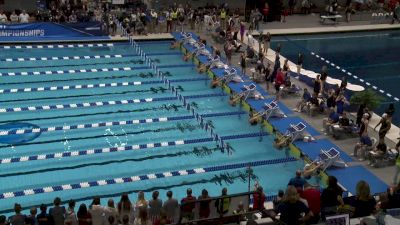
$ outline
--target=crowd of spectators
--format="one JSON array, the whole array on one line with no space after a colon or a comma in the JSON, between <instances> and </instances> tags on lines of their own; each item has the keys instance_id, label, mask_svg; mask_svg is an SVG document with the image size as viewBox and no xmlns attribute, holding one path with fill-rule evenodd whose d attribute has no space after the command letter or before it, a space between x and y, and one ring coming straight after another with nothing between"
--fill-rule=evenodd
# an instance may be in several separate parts
<instances>
[{"instance_id":1,"label":"crowd of spectators","mask_svg":"<svg viewBox=\"0 0 400 225\"><path fill-rule=\"evenodd\" d=\"M355 196L345 196L344 191L339 185L335 177L329 175L327 188L322 189L307 182L301 172L297 171L296 176L289 181L286 191L281 190L273 201L273 208L267 208L265 203L267 198L261 186L256 182L252 196L253 202L251 206L245 207L241 201L235 207L233 204L226 188L222 189L221 195L216 198L209 197L207 189L203 189L197 199L191 189L187 189L186 196L179 201L173 197L172 191L168 191L164 202L159 196L159 191L153 191L151 200L146 200L143 191L138 192L136 202L130 200L129 194L122 194L117 204L113 199L108 199L104 205L99 197L94 197L90 205L82 203L77 207L75 200L70 200L64 205L58 197L54 199L52 207L48 210L46 205L35 206L30 208L28 214L23 214L23 208L17 202L14 206L14 214L7 218L1 214L0 219L0 225L123 225L144 225L181 224L196 224L189 222L195 219L203 220L203 224L205 220L232 215L239 221L254 220L256 212L264 217L269 217L275 221L279 220L285 224L291 225L304 224L316 224L331 216L345 213L354 218L373 216L385 214L387 209L400 208L400 184L377 196L373 196L368 183L362 180L357 183ZM217 217L210 218L212 207L216 210ZM228 214L230 208L236 210ZM370 217L363 220L371 220Z\"/></svg>"}]
</instances>

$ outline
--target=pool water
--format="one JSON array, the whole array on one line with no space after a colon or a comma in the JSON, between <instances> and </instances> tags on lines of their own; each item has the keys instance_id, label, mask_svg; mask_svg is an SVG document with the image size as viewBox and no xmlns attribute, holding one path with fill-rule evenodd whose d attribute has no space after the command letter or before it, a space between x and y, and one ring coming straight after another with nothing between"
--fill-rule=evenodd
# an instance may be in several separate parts
<instances>
[{"instance_id":1,"label":"pool water","mask_svg":"<svg viewBox=\"0 0 400 225\"><path fill-rule=\"evenodd\" d=\"M281 54L293 62L297 64L297 56L300 51L304 56L304 61L303 68L317 72L320 72L323 65L328 65L328 74L333 77L339 79L346 76L350 82L369 88L375 88L376 92L382 95L385 99L376 111L379 114L383 113L390 103L394 103L396 109L400 109L400 93L398 87L400 80L400 64L398 54L400 50L400 31L396 30L385 30L376 32L362 32L329 34L307 35L283 36L274 36L271 46L274 50L279 42L282 46ZM400 113L395 113L393 120L395 124L400 125ZM319 58L315 57L316 54L325 59L324 61ZM315 55L311 55L312 51ZM347 73L351 72L351 76ZM330 61L327 64L326 60ZM340 69L336 68L338 65Z\"/></svg>"},{"instance_id":2,"label":"pool water","mask_svg":"<svg viewBox=\"0 0 400 225\"><path fill-rule=\"evenodd\" d=\"M299 161L253 166L250 170L245 166L235 169L228 167L205 173L184 174L180 176L162 177L112 184L85 187L85 182L90 183L103 180L227 165L286 158L289 153L275 150L272 145L273 137L265 134L258 126L249 126L247 113L238 108L228 106L228 96L219 89L209 89L210 80L203 74L198 74L193 63L182 61L182 54L176 50L170 50L168 41L155 42L142 42L142 47L182 95L186 96L192 107L203 116L221 137L227 137L226 141L232 147L230 151L221 150L214 141L205 139L210 137L183 105L137 55L128 43L116 43L111 47L99 47L56 49L35 49L1 50L0 59L11 59L15 61L1 60L0 88L4 93L0 96L1 132L6 132L10 124L17 126L24 123L26 127L40 127L43 132L22 134L0 135L0 194L25 190L24 194L0 199L0 213L10 213L14 203L18 202L25 208L51 202L56 195L66 202L69 198L87 202L95 196L116 198L123 192L131 193L134 201L138 190L144 190L148 199L152 190L159 190L163 199L167 190L172 190L178 199L184 197L186 188L191 187L196 195L205 187L212 196L219 195L222 188L226 186L231 194L248 191L248 176L252 185L258 180L268 195L275 195L279 189L284 189L296 170L303 167L303 162ZM31 57L94 56L98 55L123 55L116 58L90 58L25 61L14 59ZM80 183L82 188L33 194L28 190ZM102 68L120 68L131 67L131 70L119 70L104 72ZM152 101L127 102L134 99L152 99ZM150 120L156 118L178 118L169 120ZM133 85L120 85L125 82L138 82ZM92 152L97 154L82 154L78 151ZM71 70L84 70L84 72L67 72ZM182 144L182 140L192 140ZM174 143L173 146L161 143ZM10 73L20 74L6 76ZM120 151L109 151L116 148ZM65 87L60 89L50 87Z\"/></svg>"}]
</instances>

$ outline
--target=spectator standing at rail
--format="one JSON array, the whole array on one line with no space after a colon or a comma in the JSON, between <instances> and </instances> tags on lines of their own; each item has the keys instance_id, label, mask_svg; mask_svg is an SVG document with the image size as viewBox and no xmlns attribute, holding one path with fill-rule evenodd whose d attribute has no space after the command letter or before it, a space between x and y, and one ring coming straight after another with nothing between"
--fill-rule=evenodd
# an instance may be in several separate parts
<instances>
[{"instance_id":1,"label":"spectator standing at rail","mask_svg":"<svg viewBox=\"0 0 400 225\"><path fill-rule=\"evenodd\" d=\"M54 225L54 222L52 216L47 213L47 206L43 204L40 207L40 211L41 211L37 216L37 218L39 225Z\"/></svg>"},{"instance_id":2,"label":"spectator standing at rail","mask_svg":"<svg viewBox=\"0 0 400 225\"><path fill-rule=\"evenodd\" d=\"M205 188L204 190L203 188L202 193L198 198L199 201L200 199L199 208L199 217L200 219L207 218L210 216L210 204L211 202L209 194L208 196L208 192Z\"/></svg>"},{"instance_id":3,"label":"spectator standing at rail","mask_svg":"<svg viewBox=\"0 0 400 225\"><path fill-rule=\"evenodd\" d=\"M105 209L102 205L101 207L101 202L99 197L94 197L92 203L89 208L90 208L89 211L92 216L92 224L95 225L103 225L103 224L105 221Z\"/></svg>"},{"instance_id":4,"label":"spectator standing at rail","mask_svg":"<svg viewBox=\"0 0 400 225\"><path fill-rule=\"evenodd\" d=\"M314 80L314 87L313 85L314 94L317 95L319 94L321 90L321 85L322 87L321 82L320 75L318 74Z\"/></svg>"},{"instance_id":5,"label":"spectator standing at rail","mask_svg":"<svg viewBox=\"0 0 400 225\"><path fill-rule=\"evenodd\" d=\"M164 210L168 218L169 219L173 222L177 222L177 217L179 217L179 204L177 200L178 199L173 198L173 193L172 191L168 191L167 194L166 193L168 199L164 202L163 206L163 210Z\"/></svg>"},{"instance_id":6,"label":"spectator standing at rail","mask_svg":"<svg viewBox=\"0 0 400 225\"><path fill-rule=\"evenodd\" d=\"M54 220L54 225L64 225L65 216L66 214L66 210L64 206L60 206L61 204L61 199L58 197L56 197L53 202L54 203L54 207L52 208L50 208L49 213L53 218Z\"/></svg>"},{"instance_id":7,"label":"spectator standing at rail","mask_svg":"<svg viewBox=\"0 0 400 225\"><path fill-rule=\"evenodd\" d=\"M187 196L181 200L181 216L182 218L186 218L189 221L194 219L194 214L193 210L195 209L195 203L196 197L192 196L192 190L193 189L189 188L187 190Z\"/></svg>"},{"instance_id":8,"label":"spectator standing at rail","mask_svg":"<svg viewBox=\"0 0 400 225\"><path fill-rule=\"evenodd\" d=\"M149 202L149 216L152 221L156 221L155 220L160 218L160 216L162 208L162 200L159 199L159 193L158 191L154 191L152 194L152 198Z\"/></svg>"},{"instance_id":9,"label":"spectator standing at rail","mask_svg":"<svg viewBox=\"0 0 400 225\"><path fill-rule=\"evenodd\" d=\"M230 197L227 197L227 188L223 188L222 191L221 195L215 202L215 206L220 217L222 217L229 212L230 204L231 200Z\"/></svg>"},{"instance_id":10,"label":"spectator standing at rail","mask_svg":"<svg viewBox=\"0 0 400 225\"><path fill-rule=\"evenodd\" d=\"M129 194L123 194L122 193L121 198L117 206L118 211L119 215L119 220L121 223L123 218L126 214L130 219L130 221L133 221L134 218L132 216L133 208L132 203L129 198L128 195Z\"/></svg>"},{"instance_id":11,"label":"spectator standing at rail","mask_svg":"<svg viewBox=\"0 0 400 225\"><path fill-rule=\"evenodd\" d=\"M280 220L286 224L294 225L298 225L303 224L310 219L313 215L311 210L301 201L298 193L295 187L293 186L288 186L288 187L283 198L283 200L279 205L277 209L277 213L280 213Z\"/></svg>"},{"instance_id":12,"label":"spectator standing at rail","mask_svg":"<svg viewBox=\"0 0 400 225\"><path fill-rule=\"evenodd\" d=\"M16 203L15 202L14 209L15 214L11 216L10 216L8 220L11 225L25 225L25 223L26 215L21 213L22 211L22 206L20 204Z\"/></svg>"},{"instance_id":13,"label":"spectator standing at rail","mask_svg":"<svg viewBox=\"0 0 400 225\"><path fill-rule=\"evenodd\" d=\"M114 200L110 198L107 203L107 207L105 207L105 215L106 221L105 225L117 225L118 223L118 211L115 207ZM112 219L109 218L113 217L112 218Z\"/></svg>"},{"instance_id":14,"label":"spectator standing at rail","mask_svg":"<svg viewBox=\"0 0 400 225\"><path fill-rule=\"evenodd\" d=\"M90 213L87 209L87 208L86 204L82 203L79 208L77 213L77 217L78 219L79 225L92 225L92 217Z\"/></svg>"},{"instance_id":15,"label":"spectator standing at rail","mask_svg":"<svg viewBox=\"0 0 400 225\"><path fill-rule=\"evenodd\" d=\"M75 210L75 206L76 204L74 200L70 200L68 203L68 207L66 211L65 224L66 225L78 225L77 214L76 216Z\"/></svg>"}]
</instances>

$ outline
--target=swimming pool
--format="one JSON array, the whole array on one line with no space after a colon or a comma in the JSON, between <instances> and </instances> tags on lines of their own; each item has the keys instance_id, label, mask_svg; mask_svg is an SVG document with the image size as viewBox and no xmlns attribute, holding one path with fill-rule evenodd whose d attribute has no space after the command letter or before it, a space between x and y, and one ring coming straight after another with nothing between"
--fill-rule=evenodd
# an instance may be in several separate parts
<instances>
[{"instance_id":1,"label":"swimming pool","mask_svg":"<svg viewBox=\"0 0 400 225\"><path fill-rule=\"evenodd\" d=\"M395 103L396 109L400 108L398 84L400 83L400 64L398 54L400 50L400 31L396 30L384 30L386 31L347 33L306 35L284 36L274 37L271 45L274 50L278 43L282 44L282 49L281 54L296 63L298 53L302 52L305 57L304 68L319 73L323 65L328 65L328 71L329 75L339 79L346 76L350 82L361 85L367 88L373 88L380 94L385 97L384 101L376 111L379 114L383 113L390 103ZM399 126L400 123L400 114L396 112L392 121ZM320 56L317 59L316 55Z\"/></svg>"},{"instance_id":2,"label":"swimming pool","mask_svg":"<svg viewBox=\"0 0 400 225\"><path fill-rule=\"evenodd\" d=\"M142 42L141 46L172 83L206 121L231 147L230 151L222 151L181 102L153 72L127 42L118 43L74 45L56 45L26 46L3 48L0 54L1 61L0 104L1 123L0 140L0 212L10 212L16 201L26 208L43 203L50 203L57 196L64 200L75 199L88 202L94 196L117 198L123 192L135 193L142 189L148 198L153 190L159 190L163 198L167 190L173 190L176 198L182 198L187 187L191 187L197 196L204 187L209 190L210 195L219 195L222 187L227 187L231 194L247 191L249 174L252 185L258 180L268 195L273 195L285 187L297 168L303 168L303 161L288 160L286 151L276 151L272 145L272 137L263 132L259 126L249 126L247 113L238 108L228 106L228 96L219 89L210 89L208 76L198 74L192 62L183 62L181 51L169 49L169 41Z\"/></svg>"}]
</instances>

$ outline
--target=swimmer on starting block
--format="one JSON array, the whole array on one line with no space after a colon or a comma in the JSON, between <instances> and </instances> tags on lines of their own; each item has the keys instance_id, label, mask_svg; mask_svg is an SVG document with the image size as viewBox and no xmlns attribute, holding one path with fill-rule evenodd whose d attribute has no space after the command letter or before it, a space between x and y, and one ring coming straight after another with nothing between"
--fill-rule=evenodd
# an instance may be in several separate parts
<instances>
[{"instance_id":1,"label":"swimmer on starting block","mask_svg":"<svg viewBox=\"0 0 400 225\"><path fill-rule=\"evenodd\" d=\"M282 150L283 148L288 147L292 140L293 139L289 136L281 136L279 137L274 139L274 147L278 149L278 150Z\"/></svg>"},{"instance_id":2,"label":"swimmer on starting block","mask_svg":"<svg viewBox=\"0 0 400 225\"><path fill-rule=\"evenodd\" d=\"M314 162L310 163L312 164L306 164L304 167L303 172L303 176L305 179L309 179L313 176L318 175L321 170L320 169L322 165L322 163Z\"/></svg>"}]
</instances>

